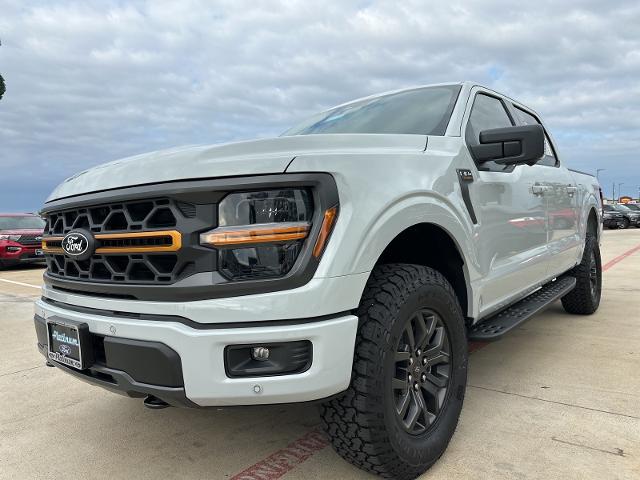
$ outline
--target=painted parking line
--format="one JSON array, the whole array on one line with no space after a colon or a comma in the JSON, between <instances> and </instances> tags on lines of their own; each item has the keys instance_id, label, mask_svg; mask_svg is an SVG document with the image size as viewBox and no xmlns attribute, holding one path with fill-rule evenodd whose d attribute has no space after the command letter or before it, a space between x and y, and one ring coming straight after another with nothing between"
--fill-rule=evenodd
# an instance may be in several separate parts
<instances>
[{"instance_id":1,"label":"painted parking line","mask_svg":"<svg viewBox=\"0 0 640 480\"><path fill-rule=\"evenodd\" d=\"M243 471L233 476L230 480L274 480L278 479L328 445L328 441L321 431L313 430L283 449L276 452ZM607 262L602 268L604 272L640 250L640 244ZM492 342L469 342L469 354L479 350Z\"/></svg>"},{"instance_id":2,"label":"painted parking line","mask_svg":"<svg viewBox=\"0 0 640 480\"><path fill-rule=\"evenodd\" d=\"M233 476L230 480L275 480L280 478L295 467L305 461L313 455L328 446L329 443L325 435L319 430L312 430L297 440L241 472Z\"/></svg>"},{"instance_id":3,"label":"painted parking line","mask_svg":"<svg viewBox=\"0 0 640 480\"><path fill-rule=\"evenodd\" d=\"M625 252L606 263L602 268L603 271L605 271L612 267L626 258L632 255L638 251L640 251L640 244Z\"/></svg>"},{"instance_id":4,"label":"painted parking line","mask_svg":"<svg viewBox=\"0 0 640 480\"><path fill-rule=\"evenodd\" d=\"M33 288L37 289L41 289L41 286L38 286L21 282L10 280L4 279L0 279L0 282L4 282L17 285Z\"/></svg>"},{"instance_id":5,"label":"painted parking line","mask_svg":"<svg viewBox=\"0 0 640 480\"><path fill-rule=\"evenodd\" d=\"M490 344L492 342L472 341L468 343L469 354L473 353Z\"/></svg>"}]
</instances>

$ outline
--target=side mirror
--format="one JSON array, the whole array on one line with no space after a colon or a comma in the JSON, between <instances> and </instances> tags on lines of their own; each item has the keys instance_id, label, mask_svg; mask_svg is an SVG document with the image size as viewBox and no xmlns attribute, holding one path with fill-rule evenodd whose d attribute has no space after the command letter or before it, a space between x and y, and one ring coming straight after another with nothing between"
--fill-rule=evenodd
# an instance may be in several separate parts
<instances>
[{"instance_id":1,"label":"side mirror","mask_svg":"<svg viewBox=\"0 0 640 480\"><path fill-rule=\"evenodd\" d=\"M542 125L527 125L525 126L515 126L481 131L479 137L481 144L470 146L470 150L476 161L482 163L491 160L500 165L516 165L525 164L534 165L544 154L544 131Z\"/></svg>"}]
</instances>

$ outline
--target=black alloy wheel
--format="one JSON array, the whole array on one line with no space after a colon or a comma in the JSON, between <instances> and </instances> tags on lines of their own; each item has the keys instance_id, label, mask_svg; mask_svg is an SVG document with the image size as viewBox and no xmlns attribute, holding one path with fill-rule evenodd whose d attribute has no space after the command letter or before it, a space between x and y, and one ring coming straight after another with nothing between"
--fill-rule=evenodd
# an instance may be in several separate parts
<instances>
[{"instance_id":1,"label":"black alloy wheel","mask_svg":"<svg viewBox=\"0 0 640 480\"><path fill-rule=\"evenodd\" d=\"M443 406L447 395L451 365L450 364L450 346L446 328L438 314L428 309L421 309L413 314L407 321L395 353L396 372L392 382L392 387L398 419L403 429L413 435L424 434L435 421Z\"/></svg>"}]
</instances>

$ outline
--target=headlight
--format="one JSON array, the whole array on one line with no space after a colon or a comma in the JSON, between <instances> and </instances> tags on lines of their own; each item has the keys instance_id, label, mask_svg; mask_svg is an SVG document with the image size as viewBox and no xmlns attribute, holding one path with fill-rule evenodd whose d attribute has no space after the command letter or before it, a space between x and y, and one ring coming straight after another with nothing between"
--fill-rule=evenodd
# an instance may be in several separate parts
<instances>
[{"instance_id":1,"label":"headlight","mask_svg":"<svg viewBox=\"0 0 640 480\"><path fill-rule=\"evenodd\" d=\"M0 235L0 240L4 240L17 241L19 240L21 235Z\"/></svg>"},{"instance_id":2,"label":"headlight","mask_svg":"<svg viewBox=\"0 0 640 480\"><path fill-rule=\"evenodd\" d=\"M218 216L218 228L200 234L200 244L218 249L219 271L227 278L234 280L261 279L282 277L288 273L294 265L313 228L314 210L313 193L307 188L284 188L253 192L231 193L220 202ZM316 240L320 241L325 229L321 229ZM318 255L314 246L314 256L319 257L321 250ZM332 219L329 231L334 224ZM324 248L325 238L321 247ZM333 210L337 213L337 207Z\"/></svg>"}]
</instances>

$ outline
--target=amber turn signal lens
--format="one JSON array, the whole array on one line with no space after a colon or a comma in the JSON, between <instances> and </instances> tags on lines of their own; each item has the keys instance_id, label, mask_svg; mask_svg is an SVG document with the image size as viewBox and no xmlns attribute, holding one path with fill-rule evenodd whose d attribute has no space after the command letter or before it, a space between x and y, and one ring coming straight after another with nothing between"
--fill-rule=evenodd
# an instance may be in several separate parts
<instances>
[{"instance_id":1,"label":"amber turn signal lens","mask_svg":"<svg viewBox=\"0 0 640 480\"><path fill-rule=\"evenodd\" d=\"M310 224L306 222L295 222L290 223L278 223L255 225L243 227L223 227L201 234L201 244L218 247L264 243L301 240L308 236L310 229Z\"/></svg>"},{"instance_id":2,"label":"amber turn signal lens","mask_svg":"<svg viewBox=\"0 0 640 480\"><path fill-rule=\"evenodd\" d=\"M323 252L336 220L338 212L338 208L339 207L335 206L325 211L323 220L319 235L313 250L313 256L317 258L321 256Z\"/></svg>"}]
</instances>

